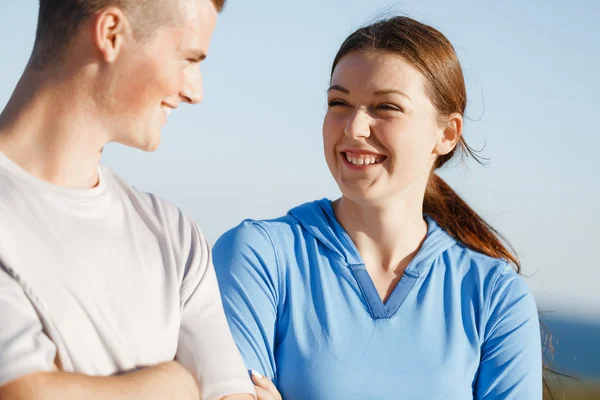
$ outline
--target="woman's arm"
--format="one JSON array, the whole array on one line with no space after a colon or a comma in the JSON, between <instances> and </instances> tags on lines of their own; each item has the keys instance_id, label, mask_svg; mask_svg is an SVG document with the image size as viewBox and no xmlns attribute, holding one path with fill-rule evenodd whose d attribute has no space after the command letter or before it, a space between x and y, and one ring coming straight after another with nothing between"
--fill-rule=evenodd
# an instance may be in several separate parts
<instances>
[{"instance_id":1,"label":"woman's arm","mask_svg":"<svg viewBox=\"0 0 600 400\"><path fill-rule=\"evenodd\" d=\"M276 324L280 299L280 281L278 260L271 237L266 229L258 222L246 221L223 235L213 247L213 261L229 326L248 369L254 370L276 382L277 370L274 351L276 334Z\"/></svg>"},{"instance_id":2,"label":"woman's arm","mask_svg":"<svg viewBox=\"0 0 600 400\"><path fill-rule=\"evenodd\" d=\"M499 273L488 297L484 325L484 340L481 352L481 359L474 390L475 398L479 400L542 399L542 354L540 330L537 310L534 298L524 281L508 264Z\"/></svg>"}]
</instances>

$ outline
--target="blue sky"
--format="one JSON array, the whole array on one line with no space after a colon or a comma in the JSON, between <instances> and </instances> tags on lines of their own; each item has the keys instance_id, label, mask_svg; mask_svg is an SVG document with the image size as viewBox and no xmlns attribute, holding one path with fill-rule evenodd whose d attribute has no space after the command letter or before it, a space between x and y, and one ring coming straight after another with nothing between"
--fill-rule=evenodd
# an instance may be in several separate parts
<instances>
[{"instance_id":1,"label":"blue sky","mask_svg":"<svg viewBox=\"0 0 600 400\"><path fill-rule=\"evenodd\" d=\"M596 154L600 146L598 128L600 44L600 1L496 1L408 1L310 0L291 2L230 0L215 33L208 59L203 66L205 101L199 106L183 106L171 115L158 151L150 154L116 145L108 146L102 160L140 189L156 193L180 206L199 223L210 242L245 218L278 217L296 204L324 197L335 198L339 193L322 156L321 128L330 64L339 45L351 31L381 15L406 14L440 29L455 44L465 72L469 97L465 138L475 147L486 145L482 155L491 158L488 166L458 163L441 173L477 211L508 237L521 256L527 281L536 295L541 309L557 309L600 319L600 290L599 225L600 163ZM0 106L5 104L28 59L34 37L38 2L31 0L0 4L1 63Z\"/></svg>"}]
</instances>

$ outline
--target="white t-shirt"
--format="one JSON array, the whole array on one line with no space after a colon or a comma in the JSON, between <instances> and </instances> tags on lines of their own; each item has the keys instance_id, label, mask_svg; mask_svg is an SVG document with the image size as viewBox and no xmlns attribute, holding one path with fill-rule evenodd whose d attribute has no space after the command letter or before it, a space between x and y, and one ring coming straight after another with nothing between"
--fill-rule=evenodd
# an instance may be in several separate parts
<instances>
[{"instance_id":1,"label":"white t-shirt","mask_svg":"<svg viewBox=\"0 0 600 400\"><path fill-rule=\"evenodd\" d=\"M212 399L235 393L254 393L254 389L227 325L221 302L208 244L196 225L176 207L150 194L139 192L104 166L99 166L100 180L98 187L87 190L71 190L55 186L35 178L0 153L0 385L34 372L51 371L57 361L63 371L105 376L176 359L197 377L203 399Z\"/></svg>"}]
</instances>

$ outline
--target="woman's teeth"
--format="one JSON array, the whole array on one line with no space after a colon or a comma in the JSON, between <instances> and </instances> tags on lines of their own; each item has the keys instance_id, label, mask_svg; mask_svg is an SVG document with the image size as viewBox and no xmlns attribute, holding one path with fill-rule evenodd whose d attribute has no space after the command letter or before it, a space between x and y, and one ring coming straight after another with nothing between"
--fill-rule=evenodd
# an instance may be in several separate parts
<instances>
[{"instance_id":1,"label":"woman's teeth","mask_svg":"<svg viewBox=\"0 0 600 400\"><path fill-rule=\"evenodd\" d=\"M376 155L358 154L345 153L346 160L352 164L355 165L361 166L365 165L366 166L379 163L385 159L385 156L380 155Z\"/></svg>"}]
</instances>

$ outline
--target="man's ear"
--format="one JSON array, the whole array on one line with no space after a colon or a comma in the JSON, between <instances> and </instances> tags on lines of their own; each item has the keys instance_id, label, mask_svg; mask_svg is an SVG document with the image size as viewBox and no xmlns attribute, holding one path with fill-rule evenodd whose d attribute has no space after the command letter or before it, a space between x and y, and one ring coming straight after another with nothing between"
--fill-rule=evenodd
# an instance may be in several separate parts
<instances>
[{"instance_id":1,"label":"man's ear","mask_svg":"<svg viewBox=\"0 0 600 400\"><path fill-rule=\"evenodd\" d=\"M439 136L434 148L433 153L439 156L445 155L451 152L456 146L461 138L463 125L463 116L458 113L453 113L448 117L445 125L440 135Z\"/></svg>"},{"instance_id":2,"label":"man's ear","mask_svg":"<svg viewBox=\"0 0 600 400\"><path fill-rule=\"evenodd\" d=\"M131 34L131 27L123 11L117 7L109 7L104 9L94 17L94 35L95 43L105 62L114 62L122 49L127 35Z\"/></svg>"}]
</instances>

